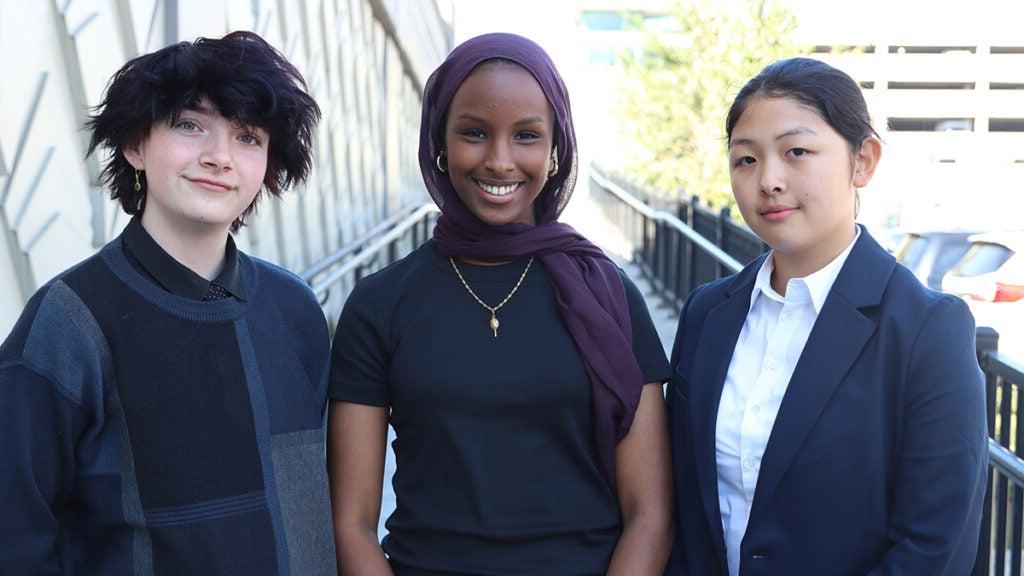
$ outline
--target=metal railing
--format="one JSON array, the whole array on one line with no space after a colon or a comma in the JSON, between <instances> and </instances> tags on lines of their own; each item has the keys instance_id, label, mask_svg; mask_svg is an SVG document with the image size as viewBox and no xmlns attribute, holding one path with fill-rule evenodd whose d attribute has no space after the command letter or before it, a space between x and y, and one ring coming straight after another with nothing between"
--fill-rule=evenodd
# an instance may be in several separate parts
<instances>
[{"instance_id":1,"label":"metal railing","mask_svg":"<svg viewBox=\"0 0 1024 576\"><path fill-rule=\"evenodd\" d=\"M666 211L656 209L635 195L636 186L611 176L594 166L590 173L591 197L634 247L634 260L661 298L679 310L690 292L699 285L740 270L744 262L761 253L763 244L747 229L735 223L722 221L729 213L723 210L712 225L712 213L692 202L686 202L678 213L689 212L689 223ZM1022 550L1024 541L1024 426L1019 416L1024 399L1024 366L997 351L998 335L992 328L980 327L977 332L977 358L986 377L989 443L989 479L977 560L972 576L1021 576L1022 572Z\"/></svg>"},{"instance_id":2,"label":"metal railing","mask_svg":"<svg viewBox=\"0 0 1024 576\"><path fill-rule=\"evenodd\" d=\"M634 196L620 183L596 167L592 167L589 177L591 182L591 199L601 207L604 213L624 234L634 247L634 260L660 297L679 310L690 291L697 286L727 274L738 272L742 267L742 263L672 213L654 208Z\"/></svg>"},{"instance_id":3,"label":"metal railing","mask_svg":"<svg viewBox=\"0 0 1024 576\"><path fill-rule=\"evenodd\" d=\"M408 205L385 220L372 227L363 234L313 264L300 275L312 288L324 309L332 335L345 300L359 279L394 262L418 247L430 237L432 227L438 213L437 207L431 203Z\"/></svg>"},{"instance_id":4,"label":"metal railing","mask_svg":"<svg viewBox=\"0 0 1024 576\"><path fill-rule=\"evenodd\" d=\"M991 328L979 327L976 341L979 363L985 375L986 385L990 468L978 558L973 574L977 576L994 575L1002 576L1022 574L1022 551L1024 547L1024 423L1020 421L1022 396L1024 384L1024 365L998 352L998 334Z\"/></svg>"}]
</instances>

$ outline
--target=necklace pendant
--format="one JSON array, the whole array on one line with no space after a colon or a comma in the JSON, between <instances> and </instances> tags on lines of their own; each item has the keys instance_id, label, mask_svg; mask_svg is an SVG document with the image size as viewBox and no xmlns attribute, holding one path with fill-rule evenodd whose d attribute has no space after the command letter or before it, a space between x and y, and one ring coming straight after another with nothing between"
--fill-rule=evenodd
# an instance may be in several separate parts
<instances>
[{"instance_id":1,"label":"necklace pendant","mask_svg":"<svg viewBox=\"0 0 1024 576\"><path fill-rule=\"evenodd\" d=\"M493 332L495 339L497 336L497 332L500 325L499 321L493 314L489 322L489 325Z\"/></svg>"}]
</instances>

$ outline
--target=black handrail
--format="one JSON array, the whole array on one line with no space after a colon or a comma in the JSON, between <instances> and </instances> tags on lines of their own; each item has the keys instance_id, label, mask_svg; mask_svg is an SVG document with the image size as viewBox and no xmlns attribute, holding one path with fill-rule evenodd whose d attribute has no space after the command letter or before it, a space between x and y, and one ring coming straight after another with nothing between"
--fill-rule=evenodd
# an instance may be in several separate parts
<instances>
[{"instance_id":1,"label":"black handrail","mask_svg":"<svg viewBox=\"0 0 1024 576\"><path fill-rule=\"evenodd\" d=\"M1020 420L1024 413L1024 365L998 352L998 334L990 327L979 327L976 341L979 363L985 376L986 384L990 468L978 555L973 576L1002 575L1022 575L1022 555L1024 551L1024 424Z\"/></svg>"},{"instance_id":2,"label":"black handrail","mask_svg":"<svg viewBox=\"0 0 1024 576\"><path fill-rule=\"evenodd\" d=\"M312 265L300 274L301 278L309 284L323 307L332 335L344 302L355 283L366 274L394 262L419 246L427 240L438 210L433 202L405 206L388 218Z\"/></svg>"},{"instance_id":3,"label":"black handrail","mask_svg":"<svg viewBox=\"0 0 1024 576\"><path fill-rule=\"evenodd\" d=\"M321 294L328 290L330 286L342 278L356 271L360 266L364 266L386 249L393 250L394 242L424 222L427 217L438 212L437 207L433 204L424 204L381 234L370 243L353 254L354 250L346 252L353 255L334 270L327 274L321 280L311 284L314 293ZM397 260L398 254L391 254L387 263Z\"/></svg>"},{"instance_id":4,"label":"black handrail","mask_svg":"<svg viewBox=\"0 0 1024 576\"><path fill-rule=\"evenodd\" d=\"M316 262L300 274L303 280L312 285L314 278L341 262L353 253L358 251L377 236L393 227L405 218L408 214L421 207L421 204L410 204L401 208L386 219L375 225L355 239L347 243Z\"/></svg>"}]
</instances>

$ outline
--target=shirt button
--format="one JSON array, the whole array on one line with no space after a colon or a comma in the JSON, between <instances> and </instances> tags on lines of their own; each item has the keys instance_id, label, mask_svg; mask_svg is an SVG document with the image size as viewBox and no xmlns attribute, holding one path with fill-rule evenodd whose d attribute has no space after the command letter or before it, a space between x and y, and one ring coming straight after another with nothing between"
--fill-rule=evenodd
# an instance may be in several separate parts
<instances>
[{"instance_id":1,"label":"shirt button","mask_svg":"<svg viewBox=\"0 0 1024 576\"><path fill-rule=\"evenodd\" d=\"M754 413L758 413L760 411L760 407L759 405L755 405L751 408Z\"/></svg>"},{"instance_id":2,"label":"shirt button","mask_svg":"<svg viewBox=\"0 0 1024 576\"><path fill-rule=\"evenodd\" d=\"M767 363L767 367L771 370L775 370L777 367L777 361L774 359L769 359Z\"/></svg>"},{"instance_id":3,"label":"shirt button","mask_svg":"<svg viewBox=\"0 0 1024 576\"><path fill-rule=\"evenodd\" d=\"M793 318L793 314L791 313L784 313L782 317L783 322L790 322Z\"/></svg>"}]
</instances>

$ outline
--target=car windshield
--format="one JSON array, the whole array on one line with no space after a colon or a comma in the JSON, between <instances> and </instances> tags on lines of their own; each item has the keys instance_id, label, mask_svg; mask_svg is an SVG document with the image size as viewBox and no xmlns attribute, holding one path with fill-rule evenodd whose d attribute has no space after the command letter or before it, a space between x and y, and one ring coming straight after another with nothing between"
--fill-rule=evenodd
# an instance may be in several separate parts
<instances>
[{"instance_id":1,"label":"car windshield","mask_svg":"<svg viewBox=\"0 0 1024 576\"><path fill-rule=\"evenodd\" d=\"M962 240L946 242L942 245L936 258L932 275L941 278L941 276L960 260L966 253L971 245Z\"/></svg>"},{"instance_id":2,"label":"car windshield","mask_svg":"<svg viewBox=\"0 0 1024 576\"><path fill-rule=\"evenodd\" d=\"M974 243L968 252L957 264L952 271L954 275L965 277L971 277L994 272L1015 253L1003 245L991 243Z\"/></svg>"},{"instance_id":3,"label":"car windshield","mask_svg":"<svg viewBox=\"0 0 1024 576\"><path fill-rule=\"evenodd\" d=\"M923 236L916 234L907 234L897 247L895 251L895 258L901 263L911 269L915 268L920 261L926 250L927 242Z\"/></svg>"}]
</instances>

